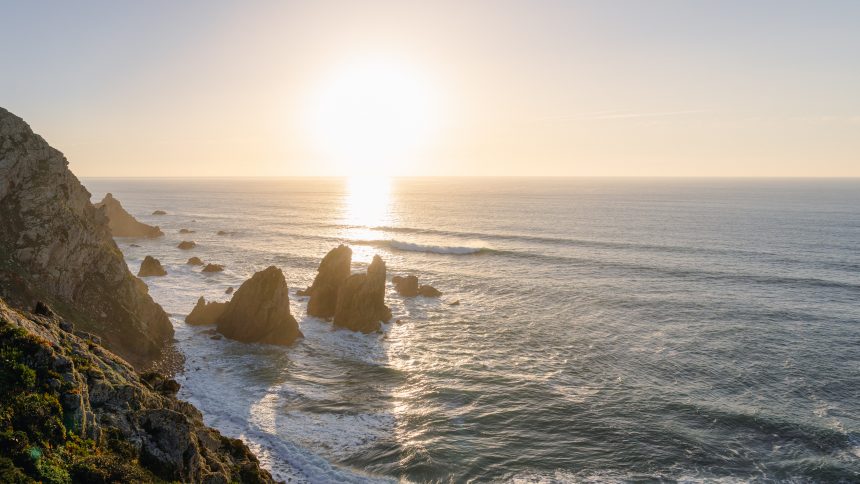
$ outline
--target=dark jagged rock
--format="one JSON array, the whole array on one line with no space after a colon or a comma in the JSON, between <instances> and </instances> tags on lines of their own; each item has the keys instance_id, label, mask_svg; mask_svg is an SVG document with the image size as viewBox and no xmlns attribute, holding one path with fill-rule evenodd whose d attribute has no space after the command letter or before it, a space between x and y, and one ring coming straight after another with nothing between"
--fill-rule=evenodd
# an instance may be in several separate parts
<instances>
[{"instance_id":1,"label":"dark jagged rock","mask_svg":"<svg viewBox=\"0 0 860 484\"><path fill-rule=\"evenodd\" d=\"M297 322L290 312L288 288L282 271L276 267L272 266L257 273L241 285L217 320L217 331L229 338L244 342L256 342L281 345L289 345L302 336Z\"/></svg>"},{"instance_id":2,"label":"dark jagged rock","mask_svg":"<svg viewBox=\"0 0 860 484\"><path fill-rule=\"evenodd\" d=\"M443 294L431 285L419 285L417 276L411 275L403 277L399 276L395 276L391 279L396 291L401 295L405 297L414 297L418 296L431 297L438 297Z\"/></svg>"},{"instance_id":3,"label":"dark jagged rock","mask_svg":"<svg viewBox=\"0 0 860 484\"><path fill-rule=\"evenodd\" d=\"M213 264L211 263L206 265L207 266L202 269L202 272L208 273L221 272L224 270L223 266L218 264Z\"/></svg>"},{"instance_id":4,"label":"dark jagged rock","mask_svg":"<svg viewBox=\"0 0 860 484\"><path fill-rule=\"evenodd\" d=\"M416 297L419 293L419 285L417 276L409 275L404 277L398 276L394 276L392 279L396 292L405 297Z\"/></svg>"},{"instance_id":5,"label":"dark jagged rock","mask_svg":"<svg viewBox=\"0 0 860 484\"><path fill-rule=\"evenodd\" d=\"M172 337L173 329L166 313L148 294L146 284L133 276L112 237L107 216L90 202L91 195L68 169L68 162L60 152L52 148L20 118L0 108L0 240L0 296L20 307L29 307L35 299L45 301L61 316L81 329L99 335L108 347L141 369L161 357L163 350Z\"/></svg>"},{"instance_id":6,"label":"dark jagged rock","mask_svg":"<svg viewBox=\"0 0 860 484\"><path fill-rule=\"evenodd\" d=\"M392 315L390 310L384 303L385 296L386 270L385 264L377 254L367 270L367 274L354 274L348 277L339 291L334 319L334 325L365 333L370 333L380 329L380 323L391 319Z\"/></svg>"},{"instance_id":7,"label":"dark jagged rock","mask_svg":"<svg viewBox=\"0 0 860 484\"><path fill-rule=\"evenodd\" d=\"M206 302L202 295L198 300L195 306L185 319L185 322L192 325L207 325L216 324L218 319L224 311L228 303L218 302Z\"/></svg>"},{"instance_id":8,"label":"dark jagged rock","mask_svg":"<svg viewBox=\"0 0 860 484\"><path fill-rule=\"evenodd\" d=\"M352 250L348 246L340 245L328 252L321 262L316 276L312 284L302 295L310 296L307 308L307 313L312 316L323 318L329 318L334 316L336 311L339 290L350 275Z\"/></svg>"},{"instance_id":9,"label":"dark jagged rock","mask_svg":"<svg viewBox=\"0 0 860 484\"><path fill-rule=\"evenodd\" d=\"M198 245L193 241L183 241L178 244L177 248L178 248L182 250L189 250L194 248Z\"/></svg>"},{"instance_id":10,"label":"dark jagged rock","mask_svg":"<svg viewBox=\"0 0 860 484\"><path fill-rule=\"evenodd\" d=\"M225 294L232 294L234 292L234 288L231 286L225 290Z\"/></svg>"},{"instance_id":11,"label":"dark jagged rock","mask_svg":"<svg viewBox=\"0 0 860 484\"><path fill-rule=\"evenodd\" d=\"M162 210L156 210L151 214L156 216L167 215L167 212L166 212Z\"/></svg>"},{"instance_id":12,"label":"dark jagged rock","mask_svg":"<svg viewBox=\"0 0 860 484\"><path fill-rule=\"evenodd\" d=\"M187 262L185 263L188 265L197 266L204 265L204 262L200 259L198 257L194 256L194 257L189 258Z\"/></svg>"},{"instance_id":13,"label":"dark jagged rock","mask_svg":"<svg viewBox=\"0 0 860 484\"><path fill-rule=\"evenodd\" d=\"M122 207L121 203L110 193L107 193L101 202L95 204L96 208L102 209L108 218L110 231L114 237L141 237L152 238L159 237L164 235L158 226L151 226L138 221Z\"/></svg>"},{"instance_id":14,"label":"dark jagged rock","mask_svg":"<svg viewBox=\"0 0 860 484\"><path fill-rule=\"evenodd\" d=\"M138 275L139 277L162 276L168 275L166 271L162 266L159 260L147 255L143 261L139 270Z\"/></svg>"},{"instance_id":15,"label":"dark jagged rock","mask_svg":"<svg viewBox=\"0 0 860 484\"><path fill-rule=\"evenodd\" d=\"M0 412L5 432L0 452L3 478L21 482L196 482L215 483L238 482L263 483L273 482L271 475L260 467L258 460L240 440L228 438L204 424L201 413L192 405L176 399L179 383L158 373L137 374L129 364L91 340L82 339L61 329L56 318L22 313L11 309L0 298L0 346L5 352L0 364L0 374L4 375L0 389ZM41 459L34 465L33 448Z\"/></svg>"},{"instance_id":16,"label":"dark jagged rock","mask_svg":"<svg viewBox=\"0 0 860 484\"><path fill-rule=\"evenodd\" d=\"M184 228L183 228L179 230L180 235L181 234L188 234L195 233L196 231Z\"/></svg>"}]
</instances>

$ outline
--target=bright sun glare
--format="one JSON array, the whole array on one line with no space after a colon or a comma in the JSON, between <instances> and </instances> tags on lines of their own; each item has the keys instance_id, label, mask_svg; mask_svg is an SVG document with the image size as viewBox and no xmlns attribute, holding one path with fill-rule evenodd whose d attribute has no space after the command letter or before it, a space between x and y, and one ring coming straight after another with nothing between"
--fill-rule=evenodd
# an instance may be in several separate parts
<instances>
[{"instance_id":1,"label":"bright sun glare","mask_svg":"<svg viewBox=\"0 0 860 484\"><path fill-rule=\"evenodd\" d=\"M429 86L423 78L405 65L377 61L345 66L322 85L311 109L310 124L314 140L319 149L341 166L344 175L387 175L391 169L413 157L427 140L435 123L434 104Z\"/></svg>"}]
</instances>

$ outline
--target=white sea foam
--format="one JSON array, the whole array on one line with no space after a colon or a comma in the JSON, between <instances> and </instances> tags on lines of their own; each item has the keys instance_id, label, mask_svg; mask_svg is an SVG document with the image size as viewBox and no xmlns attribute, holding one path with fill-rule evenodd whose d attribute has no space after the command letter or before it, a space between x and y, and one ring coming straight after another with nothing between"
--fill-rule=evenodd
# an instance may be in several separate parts
<instances>
[{"instance_id":1,"label":"white sea foam","mask_svg":"<svg viewBox=\"0 0 860 484\"><path fill-rule=\"evenodd\" d=\"M359 245L368 245L388 248L393 250L441 254L458 255L466 255L491 252L491 248L480 246L454 246L423 244L403 241L392 239L384 239L382 240L355 240L350 242Z\"/></svg>"}]
</instances>

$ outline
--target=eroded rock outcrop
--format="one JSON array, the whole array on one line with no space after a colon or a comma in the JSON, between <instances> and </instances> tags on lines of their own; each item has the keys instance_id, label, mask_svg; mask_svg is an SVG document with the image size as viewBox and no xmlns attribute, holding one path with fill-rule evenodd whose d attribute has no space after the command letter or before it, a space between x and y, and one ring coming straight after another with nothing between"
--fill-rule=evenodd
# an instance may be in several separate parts
<instances>
[{"instance_id":1,"label":"eroded rock outcrop","mask_svg":"<svg viewBox=\"0 0 860 484\"><path fill-rule=\"evenodd\" d=\"M61 327L61 320L54 316L28 315L10 308L0 298L0 345L4 350L4 358L0 362L0 413L5 435L0 451L3 478L12 482L197 482L216 483L239 482L267 483L274 481L243 442L224 436L204 424L201 414L193 405L176 399L179 383L154 372L139 376L130 365L92 340L82 339Z\"/></svg>"},{"instance_id":2,"label":"eroded rock outcrop","mask_svg":"<svg viewBox=\"0 0 860 484\"><path fill-rule=\"evenodd\" d=\"M405 297L414 297L418 296L431 297L438 297L442 295L442 293L434 287L430 285L419 285L418 277L413 275L409 275L407 276L394 276L392 279L395 289L399 294Z\"/></svg>"},{"instance_id":3,"label":"eroded rock outcrop","mask_svg":"<svg viewBox=\"0 0 860 484\"><path fill-rule=\"evenodd\" d=\"M146 256L142 262L138 274L139 277L162 276L168 275L166 271L162 266L159 260L151 256Z\"/></svg>"},{"instance_id":4,"label":"eroded rock outcrop","mask_svg":"<svg viewBox=\"0 0 860 484\"><path fill-rule=\"evenodd\" d=\"M288 288L282 271L276 267L272 266L255 274L237 289L216 322L218 332L229 338L244 342L255 342L288 346L303 336L296 320L290 313Z\"/></svg>"},{"instance_id":5,"label":"eroded rock outcrop","mask_svg":"<svg viewBox=\"0 0 860 484\"><path fill-rule=\"evenodd\" d=\"M0 237L0 296L21 307L29 307L36 300L45 300L63 317L82 329L100 336L108 347L139 367L145 367L161 356L163 348L173 335L173 330L165 312L149 295L145 284L131 274L112 236L107 215L90 202L91 195L68 169L65 157L32 131L22 119L0 108Z\"/></svg>"},{"instance_id":6,"label":"eroded rock outcrop","mask_svg":"<svg viewBox=\"0 0 860 484\"><path fill-rule=\"evenodd\" d=\"M195 306L185 319L185 322L192 325L209 325L216 324L219 318L223 313L228 303L220 302L206 302L204 297L201 296L198 300Z\"/></svg>"},{"instance_id":7,"label":"eroded rock outcrop","mask_svg":"<svg viewBox=\"0 0 860 484\"><path fill-rule=\"evenodd\" d=\"M204 262L199 258L195 256L190 258L189 258L187 262L185 263L188 265L197 266L204 265Z\"/></svg>"},{"instance_id":8,"label":"eroded rock outcrop","mask_svg":"<svg viewBox=\"0 0 860 484\"><path fill-rule=\"evenodd\" d=\"M176 247L182 250L189 250L194 248L198 245L193 241L181 241Z\"/></svg>"},{"instance_id":9,"label":"eroded rock outcrop","mask_svg":"<svg viewBox=\"0 0 860 484\"><path fill-rule=\"evenodd\" d=\"M306 312L310 315L321 318L332 318L336 312L339 290L351 273L351 261L352 251L348 246L340 245L327 253L321 261L317 274L311 286L300 294L310 296Z\"/></svg>"},{"instance_id":10,"label":"eroded rock outcrop","mask_svg":"<svg viewBox=\"0 0 860 484\"><path fill-rule=\"evenodd\" d=\"M384 262L377 254L367 269L367 274L354 274L349 276L343 284L338 294L334 323L337 326L360 332L369 333L379 330L382 322L390 320L392 316L390 309L384 304L386 277L386 267Z\"/></svg>"},{"instance_id":11,"label":"eroded rock outcrop","mask_svg":"<svg viewBox=\"0 0 860 484\"><path fill-rule=\"evenodd\" d=\"M223 266L219 264L214 264L210 263L205 266L202 270L202 272L207 273L223 272L224 268Z\"/></svg>"},{"instance_id":12,"label":"eroded rock outcrop","mask_svg":"<svg viewBox=\"0 0 860 484\"><path fill-rule=\"evenodd\" d=\"M114 237L139 237L152 238L159 237L164 235L158 226L152 226L138 221L122 207L121 204L111 193L107 193L101 202L96 203L94 207L104 210L105 214L107 215L111 232Z\"/></svg>"}]
</instances>

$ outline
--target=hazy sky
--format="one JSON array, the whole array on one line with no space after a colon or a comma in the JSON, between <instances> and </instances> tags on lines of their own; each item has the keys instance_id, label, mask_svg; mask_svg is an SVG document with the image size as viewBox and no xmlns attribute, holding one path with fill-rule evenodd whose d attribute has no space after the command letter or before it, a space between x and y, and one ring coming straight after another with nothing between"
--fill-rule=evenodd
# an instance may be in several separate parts
<instances>
[{"instance_id":1,"label":"hazy sky","mask_svg":"<svg viewBox=\"0 0 860 484\"><path fill-rule=\"evenodd\" d=\"M860 176L860 1L602 1L567 1L217 2L93 2L0 1L0 104L23 118L67 157L78 176L331 175L385 171L399 175ZM386 165L348 153L363 140L372 145L390 132L400 151ZM356 66L384 64L383 99L342 107L337 92L359 97L377 71ZM327 149L342 136L347 149Z\"/></svg>"}]
</instances>

